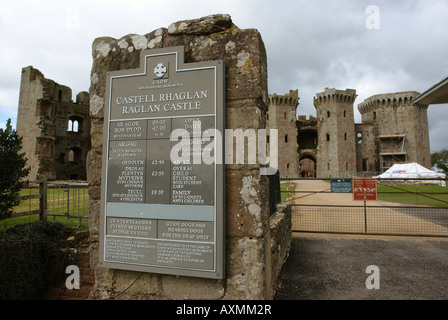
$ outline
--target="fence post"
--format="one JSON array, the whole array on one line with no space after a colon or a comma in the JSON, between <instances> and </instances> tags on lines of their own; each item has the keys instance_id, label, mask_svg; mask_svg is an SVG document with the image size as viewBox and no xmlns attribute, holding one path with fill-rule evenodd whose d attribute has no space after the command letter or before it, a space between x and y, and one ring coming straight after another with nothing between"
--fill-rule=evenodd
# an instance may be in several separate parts
<instances>
[{"instance_id":1,"label":"fence post","mask_svg":"<svg viewBox=\"0 0 448 320\"><path fill-rule=\"evenodd\" d=\"M364 199L364 218L365 234L369 233L367 231L367 211L366 202Z\"/></svg>"},{"instance_id":2,"label":"fence post","mask_svg":"<svg viewBox=\"0 0 448 320\"><path fill-rule=\"evenodd\" d=\"M39 203L39 220L42 221L47 221L47 178L44 176L40 176L39 179L39 192L40 196Z\"/></svg>"}]
</instances>

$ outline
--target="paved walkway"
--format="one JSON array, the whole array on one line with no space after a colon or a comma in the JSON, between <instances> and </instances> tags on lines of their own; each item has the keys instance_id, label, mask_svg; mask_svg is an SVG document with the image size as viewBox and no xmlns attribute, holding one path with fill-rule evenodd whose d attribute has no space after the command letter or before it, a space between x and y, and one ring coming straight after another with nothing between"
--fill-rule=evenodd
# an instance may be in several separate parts
<instances>
[{"instance_id":1,"label":"paved walkway","mask_svg":"<svg viewBox=\"0 0 448 320\"><path fill-rule=\"evenodd\" d=\"M448 240L437 240L402 238L386 238L320 235L306 235L302 234L294 237L289 257L283 267L280 277L276 300L444 300L448 299ZM379 267L379 289L367 290L366 281L371 274L366 273L366 268L372 265Z\"/></svg>"}]
</instances>

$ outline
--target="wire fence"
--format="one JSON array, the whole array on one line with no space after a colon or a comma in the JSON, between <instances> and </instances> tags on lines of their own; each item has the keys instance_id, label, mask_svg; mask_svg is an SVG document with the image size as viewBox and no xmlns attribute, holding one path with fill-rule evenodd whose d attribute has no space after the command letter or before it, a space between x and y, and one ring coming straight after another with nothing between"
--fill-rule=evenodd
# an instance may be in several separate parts
<instances>
[{"instance_id":1,"label":"wire fence","mask_svg":"<svg viewBox=\"0 0 448 320\"><path fill-rule=\"evenodd\" d=\"M44 179L34 182L30 182L27 187L22 190L21 195L21 204L15 208L14 217L39 214L39 220L47 220L52 218L54 222L57 217L64 217L78 220L78 227L83 225L82 219L88 219L88 204L89 200L88 189L88 183L84 182L79 183L69 182L48 182Z\"/></svg>"},{"instance_id":2,"label":"wire fence","mask_svg":"<svg viewBox=\"0 0 448 320\"><path fill-rule=\"evenodd\" d=\"M441 179L426 180L384 181L378 180L378 201L354 201L352 193L338 193L332 192L330 181L315 179L297 179L293 181L296 186L294 191L287 191L291 196L293 232L302 232L335 233L358 234L448 237L448 189ZM290 183L292 179L281 179L285 182Z\"/></svg>"}]
</instances>

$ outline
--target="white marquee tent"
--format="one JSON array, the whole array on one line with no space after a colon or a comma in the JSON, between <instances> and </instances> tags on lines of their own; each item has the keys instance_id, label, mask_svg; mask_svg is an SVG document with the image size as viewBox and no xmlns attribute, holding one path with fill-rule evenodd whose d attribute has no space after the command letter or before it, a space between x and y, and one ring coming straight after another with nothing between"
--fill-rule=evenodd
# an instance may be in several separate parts
<instances>
[{"instance_id":1,"label":"white marquee tent","mask_svg":"<svg viewBox=\"0 0 448 320\"><path fill-rule=\"evenodd\" d=\"M392 167L382 174L376 177L381 179L394 178L412 179L413 178L419 179L424 178L446 178L446 174L436 172L425 168L417 163L405 163L401 164L394 164ZM437 183L440 181L435 181L433 182Z\"/></svg>"}]
</instances>

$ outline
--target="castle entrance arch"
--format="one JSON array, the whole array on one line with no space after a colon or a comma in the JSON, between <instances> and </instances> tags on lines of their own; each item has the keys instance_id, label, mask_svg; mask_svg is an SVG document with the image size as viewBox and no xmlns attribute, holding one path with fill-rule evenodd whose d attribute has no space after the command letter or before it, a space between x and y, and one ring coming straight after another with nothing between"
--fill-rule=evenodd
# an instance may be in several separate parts
<instances>
[{"instance_id":1,"label":"castle entrance arch","mask_svg":"<svg viewBox=\"0 0 448 320\"><path fill-rule=\"evenodd\" d=\"M312 178L316 177L316 159L315 155L308 153L304 153L306 154L301 155L299 159L299 167L300 177L303 178Z\"/></svg>"}]
</instances>

